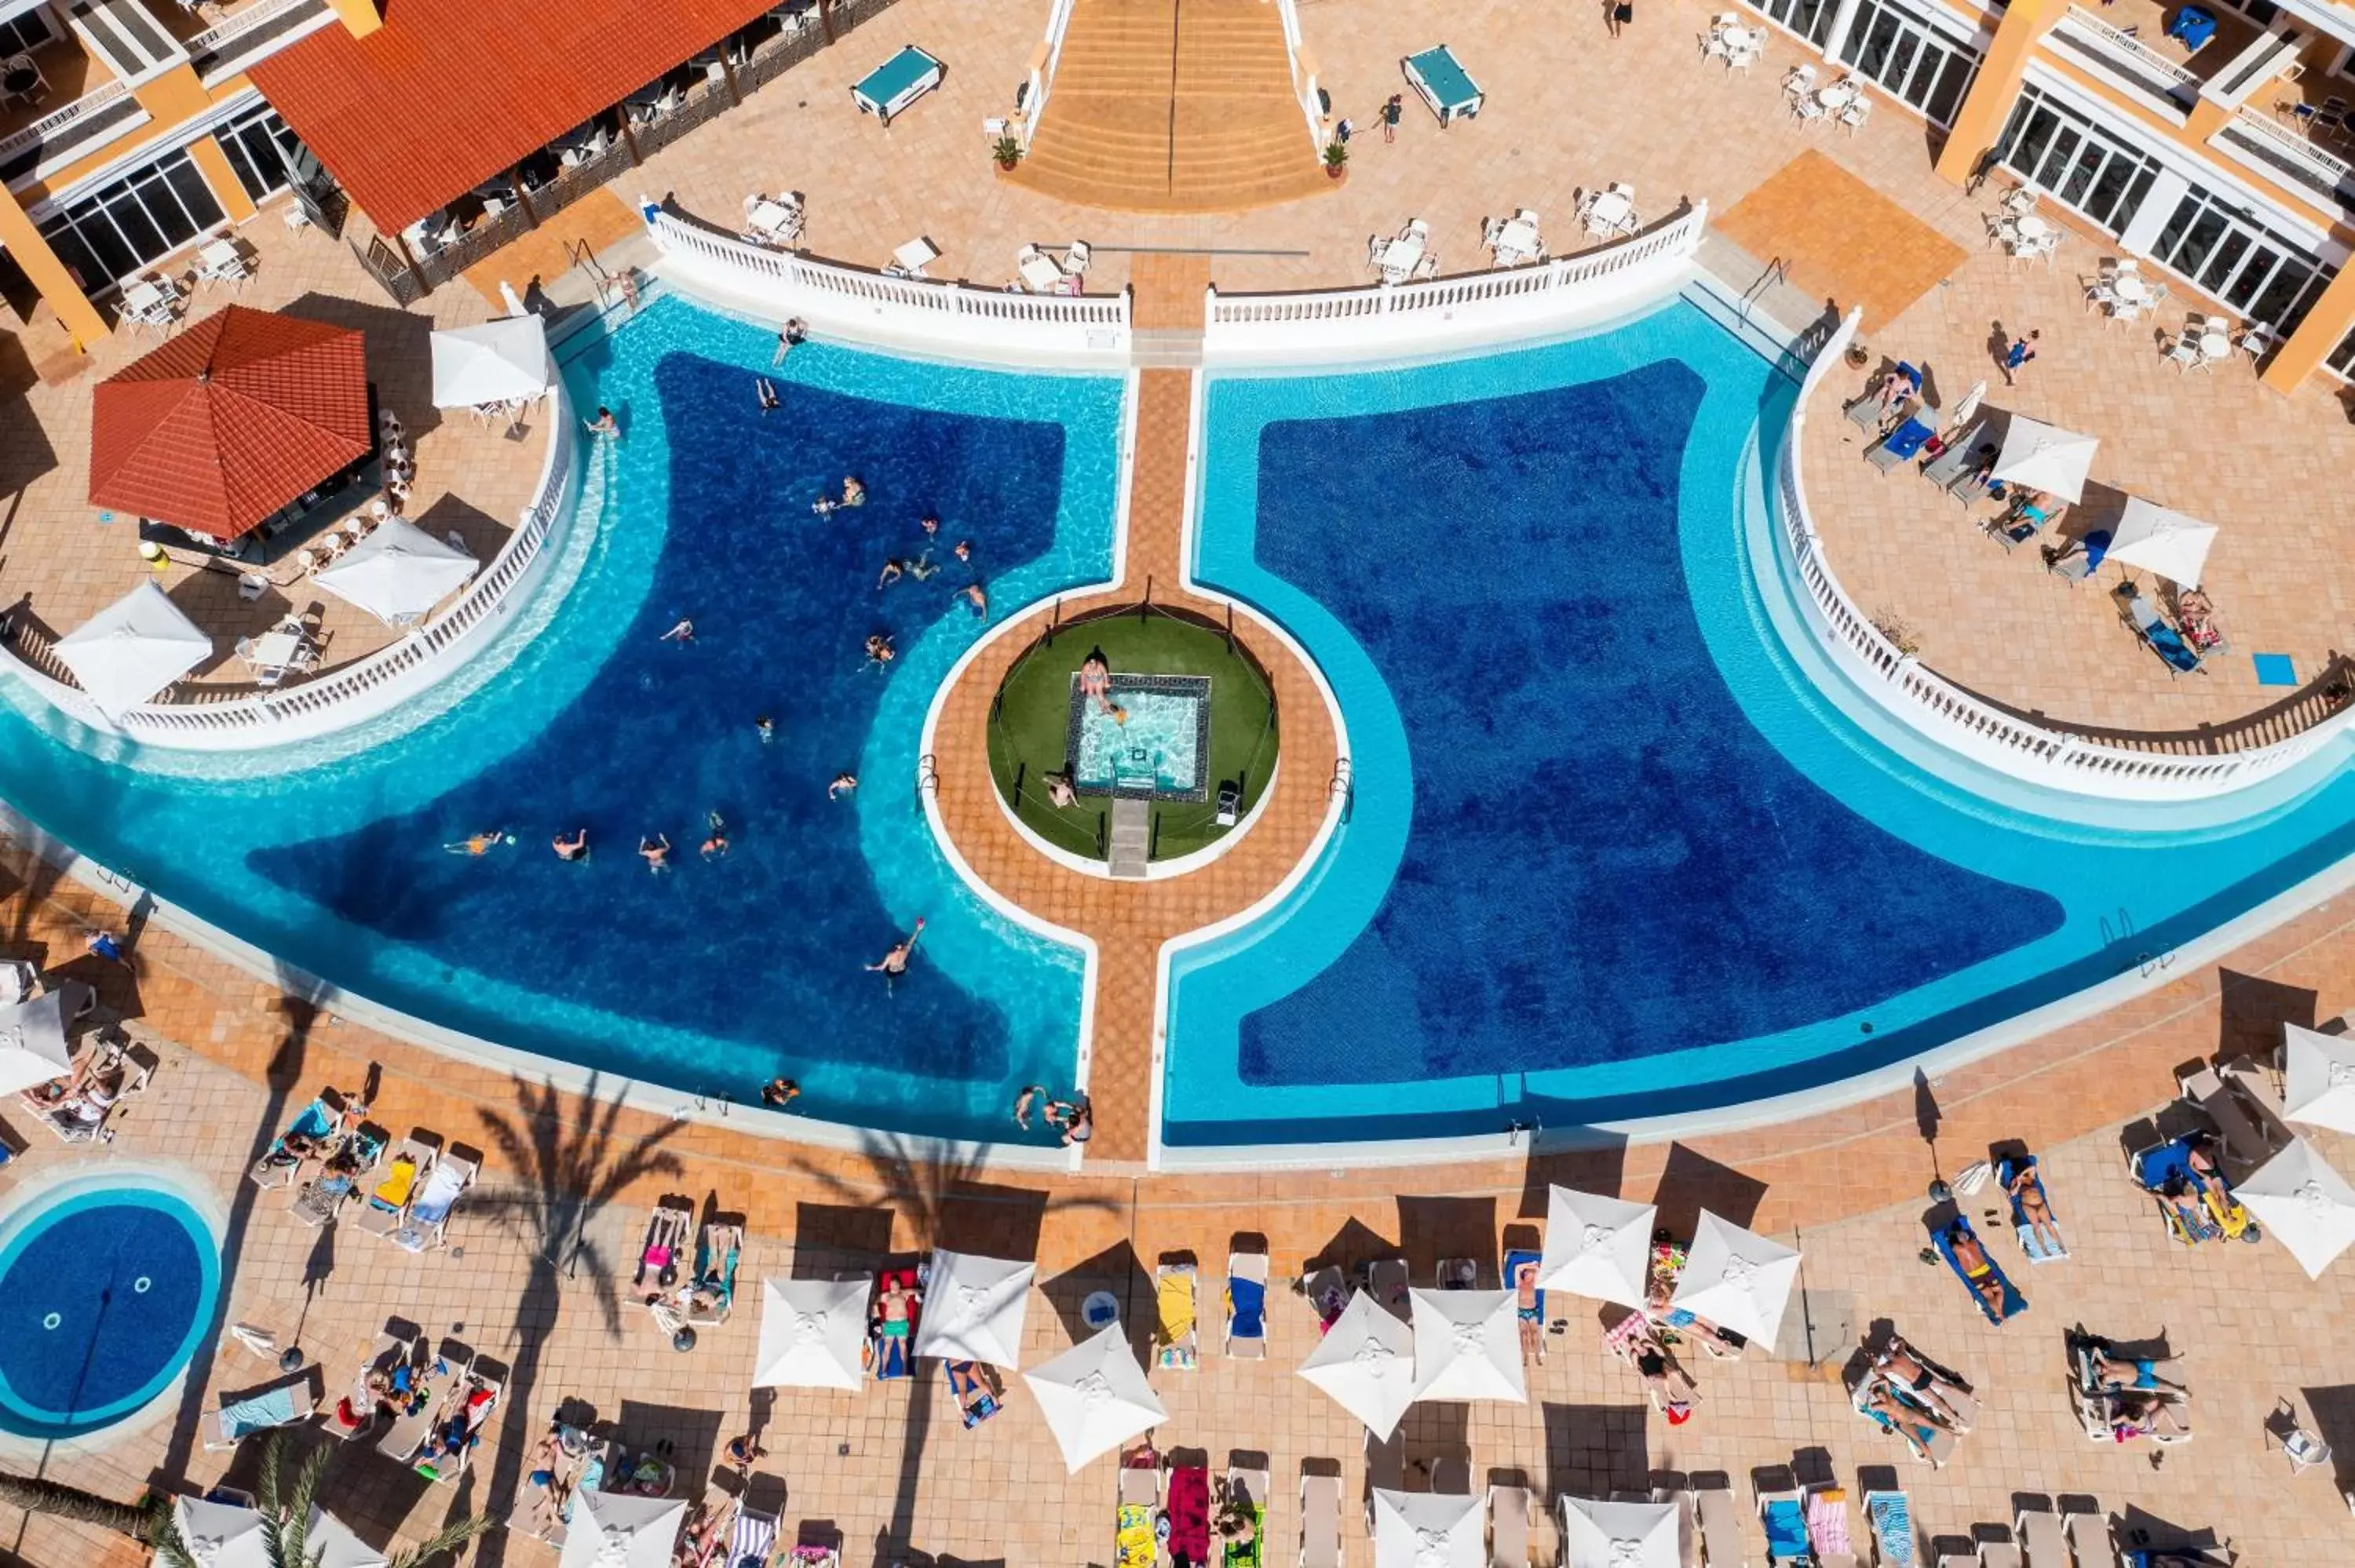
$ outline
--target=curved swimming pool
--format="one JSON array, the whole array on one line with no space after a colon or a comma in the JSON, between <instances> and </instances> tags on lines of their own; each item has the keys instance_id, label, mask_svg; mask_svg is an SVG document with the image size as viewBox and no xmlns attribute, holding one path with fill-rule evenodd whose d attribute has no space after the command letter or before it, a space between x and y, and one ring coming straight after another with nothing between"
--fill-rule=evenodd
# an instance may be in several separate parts
<instances>
[{"instance_id":1,"label":"curved swimming pool","mask_svg":"<svg viewBox=\"0 0 2355 1568\"><path fill-rule=\"evenodd\" d=\"M520 624L410 712L342 736L231 759L101 744L5 683L16 711L0 713L0 793L49 832L291 965L427 1022L624 1079L746 1102L777 1075L799 1081L796 1113L885 1129L964 1138L1012 1134L1005 1108L1021 1083L1069 1080L1082 1012L1082 956L1010 923L964 885L935 843L912 789L924 712L937 685L986 625L961 590L982 583L993 618L1109 572L1123 382L1114 377L990 373L810 343L773 369L774 332L668 297L610 334L576 337L559 352L576 406L614 409L623 435L591 450L583 509ZM916 960L897 982L865 969L922 921ZM811 507L850 474L865 481L865 504L822 515ZM671 870L651 874L637 846L656 836L672 844ZM587 829L588 859L559 861L550 841ZM450 850L485 832L506 840L482 856ZM779 406L764 410L754 382L773 378ZM888 664L866 656L870 635L890 641ZM717 818L726 852L698 854ZM845 773L864 782L838 800L827 786ZM878 586L885 559L905 563L900 580ZM691 620L692 641L662 635Z\"/></svg>"},{"instance_id":2,"label":"curved swimming pool","mask_svg":"<svg viewBox=\"0 0 2355 1568\"><path fill-rule=\"evenodd\" d=\"M41 1440L84 1436L133 1416L174 1383L213 1328L219 1287L219 1245L207 1222L186 1198L147 1177L101 1175L71 1179L27 1200L0 1219L0 1431Z\"/></svg>"},{"instance_id":3,"label":"curved swimming pool","mask_svg":"<svg viewBox=\"0 0 2355 1568\"><path fill-rule=\"evenodd\" d=\"M1455 1136L1703 1112L1806 1090L1904 1061L2135 969L2332 865L2355 846L2355 784L2325 758L2292 785L2235 802L2230 821L2210 808L2089 813L1987 779L1832 699L1784 637L1753 561L1768 516L1765 480L1797 388L1696 305L1681 300L1614 329L1555 344L1461 361L1331 376L1219 376L1207 385L1195 575L1280 621L1322 669L1344 715L1355 776L1349 811L1308 874L1271 912L1171 957L1163 1141L1190 1147Z\"/></svg>"}]
</instances>

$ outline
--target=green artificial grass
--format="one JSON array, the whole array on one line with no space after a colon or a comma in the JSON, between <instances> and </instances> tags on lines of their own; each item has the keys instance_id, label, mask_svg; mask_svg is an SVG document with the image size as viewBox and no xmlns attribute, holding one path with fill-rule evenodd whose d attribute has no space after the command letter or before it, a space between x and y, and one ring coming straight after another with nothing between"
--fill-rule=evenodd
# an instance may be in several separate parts
<instances>
[{"instance_id":1,"label":"green artificial grass","mask_svg":"<svg viewBox=\"0 0 2355 1568\"><path fill-rule=\"evenodd\" d=\"M1156 859L1168 859L1200 849L1227 832L1214 824L1219 783L1240 779L1244 786L1241 815L1248 815L1273 772L1278 741L1273 695L1260 673L1240 652L1231 654L1221 632L1154 611L1144 618L1127 612L1080 624L1066 624L1050 644L1034 645L1007 676L990 733L989 761L1003 797L1013 802L1018 770L1022 785L1016 809L1022 821L1050 842L1076 853L1099 859L1099 824L1110 809L1109 797L1083 794L1073 807L1059 810L1050 802L1041 777L1065 768L1071 679L1091 649L1101 648L1116 678L1123 673L1201 675L1210 677L1209 798L1200 802L1154 801Z\"/></svg>"}]
</instances>

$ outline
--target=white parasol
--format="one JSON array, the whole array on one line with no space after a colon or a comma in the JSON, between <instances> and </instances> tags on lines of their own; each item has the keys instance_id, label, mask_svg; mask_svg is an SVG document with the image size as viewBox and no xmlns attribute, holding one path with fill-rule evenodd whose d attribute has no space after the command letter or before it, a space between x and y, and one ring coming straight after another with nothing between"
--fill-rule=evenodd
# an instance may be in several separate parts
<instances>
[{"instance_id":1,"label":"white parasol","mask_svg":"<svg viewBox=\"0 0 2355 1568\"><path fill-rule=\"evenodd\" d=\"M2011 418L1991 478L2040 490L2073 503L2079 502L2098 441L2095 438L2069 431L2017 414Z\"/></svg>"},{"instance_id":2,"label":"white parasol","mask_svg":"<svg viewBox=\"0 0 2355 1568\"><path fill-rule=\"evenodd\" d=\"M1298 1367L1298 1374L1321 1389L1369 1429L1377 1439L1388 1440L1414 1394L1414 1340L1410 1328L1363 1291L1355 1294L1316 1349Z\"/></svg>"},{"instance_id":3,"label":"white parasol","mask_svg":"<svg viewBox=\"0 0 2355 1568\"><path fill-rule=\"evenodd\" d=\"M1028 1293L1036 1269L1032 1264L935 1250L913 1351L915 1356L981 1362L1007 1369L1018 1368Z\"/></svg>"},{"instance_id":4,"label":"white parasol","mask_svg":"<svg viewBox=\"0 0 2355 1568\"><path fill-rule=\"evenodd\" d=\"M1801 1255L1796 1250L1751 1232L1703 1209L1670 1304L1767 1346L1774 1344L1798 1269Z\"/></svg>"},{"instance_id":5,"label":"white parasol","mask_svg":"<svg viewBox=\"0 0 2355 1568\"><path fill-rule=\"evenodd\" d=\"M576 1490L559 1568L670 1568L687 1504L685 1499L655 1498L587 1489Z\"/></svg>"},{"instance_id":6,"label":"white parasol","mask_svg":"<svg viewBox=\"0 0 2355 1568\"><path fill-rule=\"evenodd\" d=\"M2312 1277L2316 1277L2355 1241L2355 1189L2303 1139L2296 1139L2232 1189L2234 1194Z\"/></svg>"},{"instance_id":7,"label":"white parasol","mask_svg":"<svg viewBox=\"0 0 2355 1568\"><path fill-rule=\"evenodd\" d=\"M762 1280L763 1308L752 1387L814 1387L857 1391L866 1383L863 1359L871 1282L865 1278L844 1280L783 1280L773 1277Z\"/></svg>"},{"instance_id":8,"label":"white parasol","mask_svg":"<svg viewBox=\"0 0 2355 1568\"><path fill-rule=\"evenodd\" d=\"M2129 497L2105 558L2118 565L2139 566L2183 587L2198 587L2208 554L2219 531L2217 526L2158 506L2137 497Z\"/></svg>"},{"instance_id":9,"label":"white parasol","mask_svg":"<svg viewBox=\"0 0 2355 1568\"><path fill-rule=\"evenodd\" d=\"M1539 1281L1540 1288L1561 1290L1639 1309L1645 1308L1650 1240L1657 1207L1555 1186L1550 1187L1547 1226Z\"/></svg>"},{"instance_id":10,"label":"white parasol","mask_svg":"<svg viewBox=\"0 0 2355 1568\"><path fill-rule=\"evenodd\" d=\"M1166 1419L1167 1412L1149 1386L1117 1322L1048 1362L1023 1374L1071 1472Z\"/></svg>"},{"instance_id":11,"label":"white parasol","mask_svg":"<svg viewBox=\"0 0 2355 1568\"><path fill-rule=\"evenodd\" d=\"M390 517L376 525L364 541L312 578L317 586L347 600L389 625L410 625L474 575L480 564L464 549L433 537L403 518Z\"/></svg>"},{"instance_id":12,"label":"white parasol","mask_svg":"<svg viewBox=\"0 0 2355 1568\"><path fill-rule=\"evenodd\" d=\"M55 652L101 711L111 715L144 703L211 656L214 644L153 580L149 580L55 642Z\"/></svg>"},{"instance_id":13,"label":"white parasol","mask_svg":"<svg viewBox=\"0 0 2355 1568\"><path fill-rule=\"evenodd\" d=\"M539 397L554 384L557 376L548 350L544 320L536 314L523 313L468 327L432 332L430 339L432 373L432 402L436 408L464 408Z\"/></svg>"},{"instance_id":14,"label":"white parasol","mask_svg":"<svg viewBox=\"0 0 2355 1568\"><path fill-rule=\"evenodd\" d=\"M1378 1488L1373 1493L1375 1568L1484 1568L1487 1561L1483 1501L1478 1496L1396 1491Z\"/></svg>"},{"instance_id":15,"label":"white parasol","mask_svg":"<svg viewBox=\"0 0 2355 1568\"><path fill-rule=\"evenodd\" d=\"M1503 1290L1419 1289L1412 1290L1412 1322L1416 1372L1415 1402L1500 1401L1526 1404L1528 1397L1514 1292Z\"/></svg>"},{"instance_id":16,"label":"white parasol","mask_svg":"<svg viewBox=\"0 0 2355 1568\"><path fill-rule=\"evenodd\" d=\"M1680 1568L1679 1530L1675 1503L1604 1501L1567 1496L1561 1499L1565 1568Z\"/></svg>"},{"instance_id":17,"label":"white parasol","mask_svg":"<svg viewBox=\"0 0 2355 1568\"><path fill-rule=\"evenodd\" d=\"M2285 1025L2286 1103L2283 1113L2290 1119L2346 1132L2355 1132L2355 1036L2330 1036L2293 1025Z\"/></svg>"}]
</instances>

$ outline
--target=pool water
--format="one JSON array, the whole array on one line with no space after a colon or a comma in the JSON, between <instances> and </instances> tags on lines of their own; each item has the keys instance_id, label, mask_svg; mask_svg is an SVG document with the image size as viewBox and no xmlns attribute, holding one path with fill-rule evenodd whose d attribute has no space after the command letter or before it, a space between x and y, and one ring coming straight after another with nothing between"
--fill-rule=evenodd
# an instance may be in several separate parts
<instances>
[{"instance_id":1,"label":"pool water","mask_svg":"<svg viewBox=\"0 0 2355 1568\"><path fill-rule=\"evenodd\" d=\"M204 1220L186 1200L157 1186L115 1178L80 1179L30 1201L0 1222L0 1431L41 1439L80 1436L119 1422L149 1404L178 1376L213 1326L219 1280L218 1246Z\"/></svg>"},{"instance_id":2,"label":"pool water","mask_svg":"<svg viewBox=\"0 0 2355 1568\"><path fill-rule=\"evenodd\" d=\"M1073 749L1076 789L1086 791L1152 794L1164 799L1201 800L1206 792L1203 765L1210 680L1207 677L1173 676L1114 679L1110 689L1114 713L1082 697L1074 676L1072 702L1078 740Z\"/></svg>"},{"instance_id":3,"label":"pool water","mask_svg":"<svg viewBox=\"0 0 2355 1568\"><path fill-rule=\"evenodd\" d=\"M229 930L356 992L434 1022L622 1077L744 1100L778 1074L801 1083L797 1113L961 1138L1012 1132L1006 1108L1020 1084L1068 1080L1080 1020L1081 955L1007 922L964 887L934 843L913 789L922 717L938 683L986 625L960 591L981 581L995 616L1108 572L1121 381L972 371L808 344L773 371L773 332L669 298L610 335L566 346L576 404L613 408L624 435L596 451L577 577L538 631L473 694L405 732L230 762L121 752L102 761L0 720L0 792L59 836ZM911 969L893 983L864 969L923 921ZM810 505L850 474L865 481L866 504L820 516ZM652 874L635 850L655 833L672 843L672 870ZM478 857L444 849L486 829L514 839ZM549 841L586 827L588 861L559 862ZM897 657L878 664L864 652L870 633L890 637ZM773 376L782 406L763 413L754 376ZM828 800L828 782L847 771L861 781L847 799ZM885 559L925 565L880 588ZM716 812L728 850L699 855ZM692 641L661 640L680 620L693 620Z\"/></svg>"},{"instance_id":4,"label":"pool water","mask_svg":"<svg viewBox=\"0 0 2355 1568\"><path fill-rule=\"evenodd\" d=\"M1164 1139L1175 1145L1497 1132L1513 1119L1552 1127L1709 1108L1794 1091L1902 1059L2128 969L2329 863L2349 850L2349 781L2227 823L2152 817L2148 827L2093 826L1985 799L1858 729L1791 665L1748 574L1747 533L1764 515L1763 463L1786 428L1796 388L1693 305L1680 302L1611 331L1535 350L1348 376L1219 377L1209 387L1197 575L1274 615L1318 662L1344 711L1356 780L1348 818L1309 874L1274 912L1174 959Z\"/></svg>"}]
</instances>

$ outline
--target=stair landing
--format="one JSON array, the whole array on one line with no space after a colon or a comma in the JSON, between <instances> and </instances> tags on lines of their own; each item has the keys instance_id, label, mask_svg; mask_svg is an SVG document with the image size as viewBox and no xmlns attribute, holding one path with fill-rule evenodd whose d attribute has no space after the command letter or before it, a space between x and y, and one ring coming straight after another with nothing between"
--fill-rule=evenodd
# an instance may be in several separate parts
<instances>
[{"instance_id":1,"label":"stair landing","mask_svg":"<svg viewBox=\"0 0 2355 1568\"><path fill-rule=\"evenodd\" d=\"M1087 206L1147 212L1237 211L1298 199L1331 189L1292 87L1292 69L1278 10L1268 0L1076 0L1060 58L1028 154L1008 178L1044 195Z\"/></svg>"}]
</instances>

